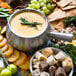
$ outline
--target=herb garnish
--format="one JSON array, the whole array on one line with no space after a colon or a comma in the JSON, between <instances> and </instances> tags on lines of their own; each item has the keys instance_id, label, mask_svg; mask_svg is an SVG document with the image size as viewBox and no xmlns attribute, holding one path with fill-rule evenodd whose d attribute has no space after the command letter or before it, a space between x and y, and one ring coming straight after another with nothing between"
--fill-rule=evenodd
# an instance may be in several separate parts
<instances>
[{"instance_id":1,"label":"herb garnish","mask_svg":"<svg viewBox=\"0 0 76 76\"><path fill-rule=\"evenodd\" d=\"M62 22L66 25L64 26L68 26L72 24L72 25L76 26L76 16L72 16L70 17L69 17L65 20Z\"/></svg>"},{"instance_id":2,"label":"herb garnish","mask_svg":"<svg viewBox=\"0 0 76 76\"><path fill-rule=\"evenodd\" d=\"M22 73L22 76L27 76L30 72L28 69L24 74L24 70Z\"/></svg>"},{"instance_id":3,"label":"herb garnish","mask_svg":"<svg viewBox=\"0 0 76 76\"><path fill-rule=\"evenodd\" d=\"M22 20L21 24L23 25L27 25L31 27L35 27L36 30L37 28L36 24L37 25L42 25L42 23L36 22L30 22L23 18L20 18L21 22Z\"/></svg>"},{"instance_id":4,"label":"herb garnish","mask_svg":"<svg viewBox=\"0 0 76 76\"><path fill-rule=\"evenodd\" d=\"M11 9L0 8L0 18L4 19L8 21L11 14L12 13L7 12L13 10Z\"/></svg>"}]
</instances>

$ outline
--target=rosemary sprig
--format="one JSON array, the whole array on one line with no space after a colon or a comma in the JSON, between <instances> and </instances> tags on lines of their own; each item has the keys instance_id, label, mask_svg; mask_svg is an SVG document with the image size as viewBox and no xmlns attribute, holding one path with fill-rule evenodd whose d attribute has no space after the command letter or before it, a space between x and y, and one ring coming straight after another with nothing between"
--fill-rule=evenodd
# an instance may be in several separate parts
<instances>
[{"instance_id":1,"label":"rosemary sprig","mask_svg":"<svg viewBox=\"0 0 76 76\"><path fill-rule=\"evenodd\" d=\"M28 22L26 19L22 18L19 19L23 22Z\"/></svg>"},{"instance_id":2,"label":"rosemary sprig","mask_svg":"<svg viewBox=\"0 0 76 76\"><path fill-rule=\"evenodd\" d=\"M27 25L33 25L31 26L41 25L41 23L35 22L23 22L20 24Z\"/></svg>"},{"instance_id":3,"label":"rosemary sprig","mask_svg":"<svg viewBox=\"0 0 76 76\"><path fill-rule=\"evenodd\" d=\"M72 24L71 23L75 26L76 26L76 24L72 22L75 20L76 20L76 16L72 16L70 17L69 17L65 20L62 22L66 25L64 26L68 26Z\"/></svg>"},{"instance_id":4,"label":"rosemary sprig","mask_svg":"<svg viewBox=\"0 0 76 76\"><path fill-rule=\"evenodd\" d=\"M36 22L30 22L23 18L20 18L21 22L22 20L21 24L23 25L27 25L31 27L31 26L36 28L37 30L37 26L35 25L42 25L42 23Z\"/></svg>"}]
</instances>

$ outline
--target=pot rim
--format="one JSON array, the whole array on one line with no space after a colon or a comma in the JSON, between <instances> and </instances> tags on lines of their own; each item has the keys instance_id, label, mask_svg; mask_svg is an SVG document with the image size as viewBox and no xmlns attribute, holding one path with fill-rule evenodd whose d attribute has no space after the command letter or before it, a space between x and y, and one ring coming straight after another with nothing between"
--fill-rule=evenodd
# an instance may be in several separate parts
<instances>
[{"instance_id":1,"label":"pot rim","mask_svg":"<svg viewBox=\"0 0 76 76\"><path fill-rule=\"evenodd\" d=\"M33 69L32 64L33 66L32 62L34 57L35 57L36 51L33 55L30 61L30 71L32 75L33 76L34 76L33 71ZM62 51L66 56L72 58L65 53L65 52L60 49L51 47L46 47L44 48L43 48L37 51L40 51L43 49L47 48L51 48L51 49L59 51L59 52ZM74 64L73 67L69 74L69 76L72 76L74 71Z\"/></svg>"},{"instance_id":2,"label":"pot rim","mask_svg":"<svg viewBox=\"0 0 76 76\"><path fill-rule=\"evenodd\" d=\"M13 13L10 17L8 21L8 25L7 25L11 31L12 33L21 38L30 38L28 39L32 38L35 38L40 36L45 33L48 28L49 24L47 17L42 13L36 10L32 9L23 9L19 10ZM18 13L22 12L23 11L28 11L32 12L30 11L35 12L39 14L45 19L45 24L46 22L45 26L46 25L43 31L37 35L33 36L21 36L14 31L11 27L10 24L10 20L11 22L12 17Z\"/></svg>"}]
</instances>

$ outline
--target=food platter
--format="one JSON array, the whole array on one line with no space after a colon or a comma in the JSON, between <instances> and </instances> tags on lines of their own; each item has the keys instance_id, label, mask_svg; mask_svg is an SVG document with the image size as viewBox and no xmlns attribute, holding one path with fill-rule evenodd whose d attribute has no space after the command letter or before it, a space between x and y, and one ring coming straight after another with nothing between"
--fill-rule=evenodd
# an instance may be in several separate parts
<instances>
[{"instance_id":1,"label":"food platter","mask_svg":"<svg viewBox=\"0 0 76 76\"><path fill-rule=\"evenodd\" d=\"M54 52L54 50L59 52L60 51L66 54L67 57L71 57L69 58L72 59L72 62L74 66L72 67L70 72L69 72L68 76L75 76L76 74L76 37L76 0L67 0L67 3L66 0L0 0L0 61L1 61L0 67L1 71L0 72L0 76L21 76L35 76L33 75L32 62L35 55L34 53L37 51L38 52L43 49L48 47L52 49ZM14 68L14 74L11 67L11 66ZM64 67L62 66L61 66L64 71L65 71ZM44 76L44 74L40 75L38 76ZM66 76L66 74L65 74L62 76ZM8 71L7 73L4 71ZM2 63L3 66L1 66ZM47 76L46 73L45 76ZM56 57L55 59L57 60ZM46 53L48 53L47 51ZM53 76L55 76L54 74Z\"/></svg>"},{"instance_id":2,"label":"food platter","mask_svg":"<svg viewBox=\"0 0 76 76\"><path fill-rule=\"evenodd\" d=\"M35 57L36 52L32 57L30 61L30 70L33 76L34 76L34 72L33 74L34 70L33 65L33 60ZM46 48L51 48L55 53L57 53L61 51L68 57L69 57L69 56L65 54L66 53L61 50L56 48L48 47ZM74 67L73 67L68 76L72 76L73 75ZM41 49L37 51L40 52L45 49L45 48Z\"/></svg>"}]
</instances>

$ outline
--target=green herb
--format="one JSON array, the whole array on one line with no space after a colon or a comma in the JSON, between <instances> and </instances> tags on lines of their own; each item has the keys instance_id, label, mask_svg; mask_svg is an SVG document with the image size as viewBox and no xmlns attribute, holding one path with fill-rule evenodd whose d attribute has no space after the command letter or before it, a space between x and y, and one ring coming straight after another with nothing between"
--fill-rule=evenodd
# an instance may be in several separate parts
<instances>
[{"instance_id":1,"label":"green herb","mask_svg":"<svg viewBox=\"0 0 76 76\"><path fill-rule=\"evenodd\" d=\"M20 18L21 22L22 20L21 24L23 25L27 25L31 27L35 27L37 30L37 26L35 25L42 25L42 23L36 22L30 22L23 18Z\"/></svg>"},{"instance_id":2,"label":"green herb","mask_svg":"<svg viewBox=\"0 0 76 76\"><path fill-rule=\"evenodd\" d=\"M8 21L11 15L10 14L7 18L6 16L6 20Z\"/></svg>"},{"instance_id":3,"label":"green herb","mask_svg":"<svg viewBox=\"0 0 76 76\"><path fill-rule=\"evenodd\" d=\"M5 12L11 11L13 9L10 9L0 8L0 11Z\"/></svg>"},{"instance_id":4,"label":"green herb","mask_svg":"<svg viewBox=\"0 0 76 76\"><path fill-rule=\"evenodd\" d=\"M72 16L70 17L69 17L65 20L63 22L66 26L70 25L72 21L76 20L76 16ZM76 25L75 24L75 26L76 26Z\"/></svg>"},{"instance_id":5,"label":"green herb","mask_svg":"<svg viewBox=\"0 0 76 76\"><path fill-rule=\"evenodd\" d=\"M24 71L22 71L22 76L24 76Z\"/></svg>"},{"instance_id":6,"label":"green herb","mask_svg":"<svg viewBox=\"0 0 76 76\"><path fill-rule=\"evenodd\" d=\"M20 24L27 25L33 25L31 26L41 25L41 23L35 22L30 23L32 22L23 22Z\"/></svg>"},{"instance_id":7,"label":"green herb","mask_svg":"<svg viewBox=\"0 0 76 76\"><path fill-rule=\"evenodd\" d=\"M23 76L27 76L30 72L31 71L26 71L25 75Z\"/></svg>"},{"instance_id":8,"label":"green herb","mask_svg":"<svg viewBox=\"0 0 76 76\"><path fill-rule=\"evenodd\" d=\"M76 76L76 46L74 46L71 44L64 44L60 46L58 46L54 44L53 45L52 43L48 46L58 48L62 50L66 53L72 58L74 65L74 75L72 76Z\"/></svg>"},{"instance_id":9,"label":"green herb","mask_svg":"<svg viewBox=\"0 0 76 76\"><path fill-rule=\"evenodd\" d=\"M1 18L4 22L6 27L6 22L8 21L11 14L12 13L7 12L13 9L10 9L0 8L0 20ZM3 26L1 23L0 30L0 34L4 34L6 31L6 29L5 28L1 28L1 26Z\"/></svg>"},{"instance_id":10,"label":"green herb","mask_svg":"<svg viewBox=\"0 0 76 76\"><path fill-rule=\"evenodd\" d=\"M9 16L9 14L2 12L0 12L0 17L5 17Z\"/></svg>"},{"instance_id":11,"label":"green herb","mask_svg":"<svg viewBox=\"0 0 76 76\"><path fill-rule=\"evenodd\" d=\"M11 13L7 12L13 9L10 9L0 8L0 18L4 19L8 21L9 16L10 18Z\"/></svg>"},{"instance_id":12,"label":"green herb","mask_svg":"<svg viewBox=\"0 0 76 76\"><path fill-rule=\"evenodd\" d=\"M19 19L23 22L28 22L26 19L22 18Z\"/></svg>"},{"instance_id":13,"label":"green herb","mask_svg":"<svg viewBox=\"0 0 76 76\"><path fill-rule=\"evenodd\" d=\"M30 72L31 71L26 71L25 74L23 70L22 75L23 76L27 76Z\"/></svg>"},{"instance_id":14,"label":"green herb","mask_svg":"<svg viewBox=\"0 0 76 76\"><path fill-rule=\"evenodd\" d=\"M3 11L4 9L5 8L0 8L0 11Z\"/></svg>"}]
</instances>

